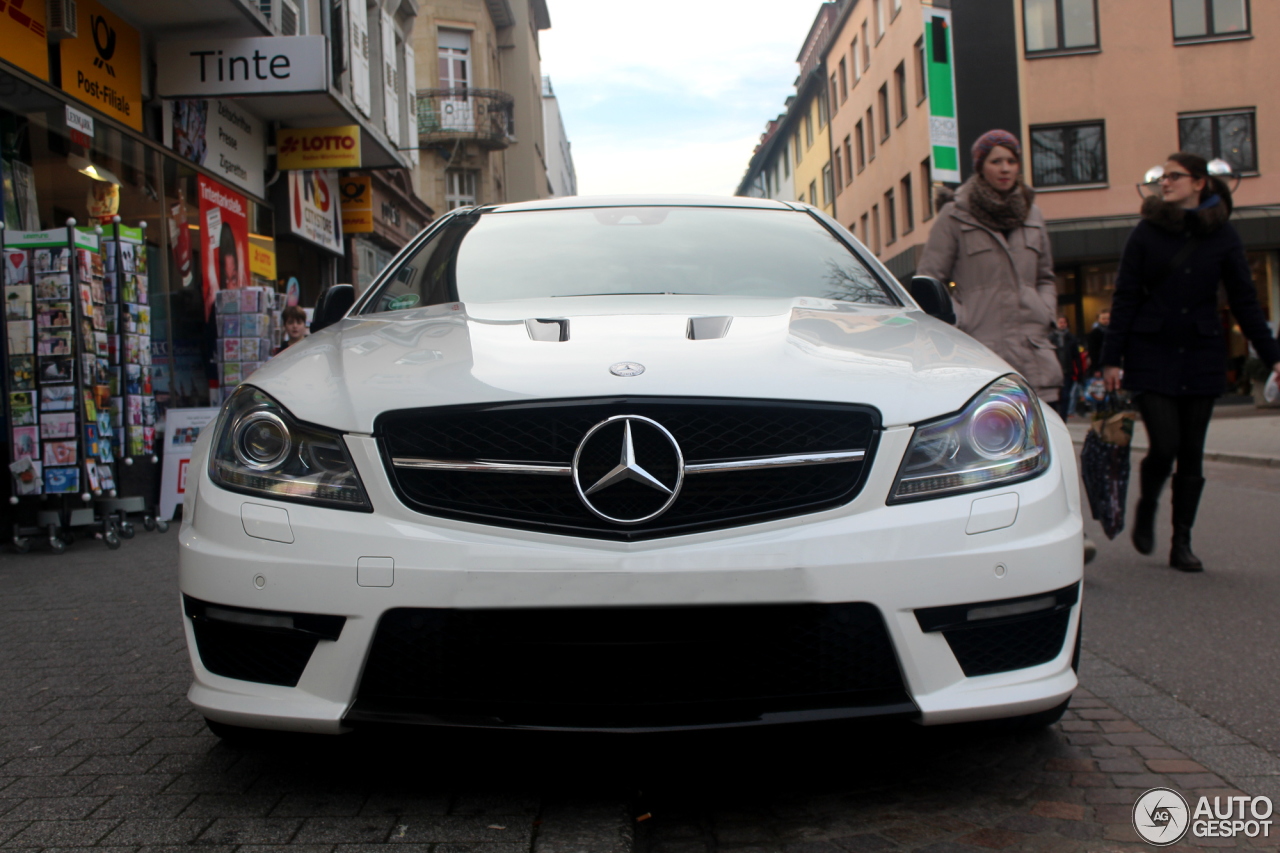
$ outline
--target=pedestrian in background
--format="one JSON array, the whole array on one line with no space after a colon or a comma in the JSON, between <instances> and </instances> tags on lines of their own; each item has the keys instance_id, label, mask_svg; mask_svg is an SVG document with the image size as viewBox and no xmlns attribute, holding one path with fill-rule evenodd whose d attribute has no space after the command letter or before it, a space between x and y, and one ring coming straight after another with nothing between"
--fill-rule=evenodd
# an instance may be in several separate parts
<instances>
[{"instance_id":1,"label":"pedestrian in background","mask_svg":"<svg viewBox=\"0 0 1280 853\"><path fill-rule=\"evenodd\" d=\"M1098 315L1087 337L1087 345L1090 370L1094 376L1100 376L1102 372L1102 354L1105 337L1111 321L1111 312L1102 310Z\"/></svg>"},{"instance_id":2,"label":"pedestrian in background","mask_svg":"<svg viewBox=\"0 0 1280 853\"><path fill-rule=\"evenodd\" d=\"M998 354L1023 376L1045 402L1057 402L1063 383L1063 371L1050 335L1055 327L1057 293L1049 240L1042 213L1034 203L1034 192L1022 180L1022 149L1016 136L1004 130L992 130L982 135L970 149L975 173L959 187L952 199L940 198L942 205L922 255L916 274L954 283L953 296L958 327Z\"/></svg>"},{"instance_id":3,"label":"pedestrian in background","mask_svg":"<svg viewBox=\"0 0 1280 853\"><path fill-rule=\"evenodd\" d=\"M1160 195L1143 200L1142 219L1129 236L1120 265L1102 357L1104 380L1109 392L1122 387L1134 392L1151 447L1140 468L1140 494L1132 534L1134 545L1142 555L1154 551L1154 524L1159 493L1177 461L1172 490L1173 530L1170 566L1185 571L1203 571L1203 563L1190 549L1190 535L1203 488L1203 447L1215 399L1226 390L1227 345L1218 313L1218 284L1223 282L1232 314L1265 363L1280 373L1280 349L1261 310L1241 239L1228 221L1233 205L1226 182L1208 174L1206 160L1194 154L1174 153L1169 158L1160 181Z\"/></svg>"},{"instance_id":4,"label":"pedestrian in background","mask_svg":"<svg viewBox=\"0 0 1280 853\"><path fill-rule=\"evenodd\" d=\"M1066 317L1058 316L1056 327L1050 335L1050 339L1055 347L1063 374L1063 383L1059 399L1054 408L1064 420L1072 413L1075 381L1074 371L1080 348L1077 338L1070 330Z\"/></svg>"}]
</instances>

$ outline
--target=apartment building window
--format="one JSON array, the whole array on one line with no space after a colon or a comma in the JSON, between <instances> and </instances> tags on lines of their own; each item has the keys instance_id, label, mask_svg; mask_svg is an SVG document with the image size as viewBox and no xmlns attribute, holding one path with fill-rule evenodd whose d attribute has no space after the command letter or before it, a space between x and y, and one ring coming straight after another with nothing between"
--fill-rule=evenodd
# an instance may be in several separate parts
<instances>
[{"instance_id":1,"label":"apartment building window","mask_svg":"<svg viewBox=\"0 0 1280 853\"><path fill-rule=\"evenodd\" d=\"M851 44L851 56L854 73L854 85L862 79L862 65L859 50L859 38L855 37Z\"/></svg>"},{"instance_id":2,"label":"apartment building window","mask_svg":"<svg viewBox=\"0 0 1280 853\"><path fill-rule=\"evenodd\" d=\"M1057 126L1032 126L1031 131L1032 167L1033 184L1038 187L1067 186L1106 183L1107 177L1104 126L1101 121Z\"/></svg>"},{"instance_id":3,"label":"apartment building window","mask_svg":"<svg viewBox=\"0 0 1280 853\"><path fill-rule=\"evenodd\" d=\"M794 139L794 153L795 163L798 165L802 163L803 157L800 139L800 133L797 129Z\"/></svg>"},{"instance_id":4,"label":"apartment building window","mask_svg":"<svg viewBox=\"0 0 1280 853\"><path fill-rule=\"evenodd\" d=\"M861 25L861 38L863 46L863 61L862 66L864 71L868 70L870 66L871 54L871 44L868 33L868 23L865 19Z\"/></svg>"},{"instance_id":5,"label":"apartment building window","mask_svg":"<svg viewBox=\"0 0 1280 853\"><path fill-rule=\"evenodd\" d=\"M908 107L907 98L907 87L905 65L905 61L899 63L894 72L894 81L898 112L897 121L899 125L906 120Z\"/></svg>"},{"instance_id":6,"label":"apartment building window","mask_svg":"<svg viewBox=\"0 0 1280 853\"><path fill-rule=\"evenodd\" d=\"M811 181L809 187L809 203L815 206L819 206L818 188L816 179Z\"/></svg>"},{"instance_id":7,"label":"apartment building window","mask_svg":"<svg viewBox=\"0 0 1280 853\"><path fill-rule=\"evenodd\" d=\"M1227 161L1239 173L1252 173L1257 171L1255 113L1251 110L1206 114L1180 115L1178 120L1179 140L1179 149L1211 159L1220 158Z\"/></svg>"},{"instance_id":8,"label":"apartment building window","mask_svg":"<svg viewBox=\"0 0 1280 853\"><path fill-rule=\"evenodd\" d=\"M819 122L819 130L825 127L829 121L830 113L828 109L828 98L826 92L821 92L816 99Z\"/></svg>"},{"instance_id":9,"label":"apartment building window","mask_svg":"<svg viewBox=\"0 0 1280 853\"><path fill-rule=\"evenodd\" d=\"M929 221L934 213L934 204L932 194L932 179L930 158L925 158L920 167L921 207L921 221Z\"/></svg>"},{"instance_id":10,"label":"apartment building window","mask_svg":"<svg viewBox=\"0 0 1280 853\"><path fill-rule=\"evenodd\" d=\"M843 144L844 161L846 165L845 178L845 185L852 184L854 173L854 162L852 152L851 137L846 135Z\"/></svg>"},{"instance_id":11,"label":"apartment building window","mask_svg":"<svg viewBox=\"0 0 1280 853\"><path fill-rule=\"evenodd\" d=\"M872 248L874 253L878 255L882 252L881 232L880 211L878 205L873 205L871 213L872 241Z\"/></svg>"},{"instance_id":12,"label":"apartment building window","mask_svg":"<svg viewBox=\"0 0 1280 853\"><path fill-rule=\"evenodd\" d=\"M830 85L828 91L830 99L830 105L829 112L831 116L837 115L840 104L838 99L837 76L832 74L830 80Z\"/></svg>"},{"instance_id":13,"label":"apartment building window","mask_svg":"<svg viewBox=\"0 0 1280 853\"><path fill-rule=\"evenodd\" d=\"M879 139L882 145L888 139L890 132L890 103L889 98L888 83L884 83L880 88L878 95L879 104L881 119L881 131Z\"/></svg>"},{"instance_id":14,"label":"apartment building window","mask_svg":"<svg viewBox=\"0 0 1280 853\"><path fill-rule=\"evenodd\" d=\"M870 246L869 221L869 213L864 213L861 217L861 240L864 246Z\"/></svg>"},{"instance_id":15,"label":"apartment building window","mask_svg":"<svg viewBox=\"0 0 1280 853\"><path fill-rule=\"evenodd\" d=\"M886 245L891 245L896 242L897 236L896 202L894 189L889 189L884 196L886 227Z\"/></svg>"},{"instance_id":16,"label":"apartment building window","mask_svg":"<svg viewBox=\"0 0 1280 853\"><path fill-rule=\"evenodd\" d=\"M914 48L914 60L916 79L916 92L917 104L922 103L927 96L927 82L926 73L927 65L925 59L923 36L916 41Z\"/></svg>"},{"instance_id":17,"label":"apartment building window","mask_svg":"<svg viewBox=\"0 0 1280 853\"><path fill-rule=\"evenodd\" d=\"M834 198L836 194L843 185L842 179L843 175L843 159L841 150L838 148L833 152L832 165L832 174L834 181L834 188L830 196Z\"/></svg>"},{"instance_id":18,"label":"apartment building window","mask_svg":"<svg viewBox=\"0 0 1280 853\"><path fill-rule=\"evenodd\" d=\"M901 179L900 186L900 195L902 200L903 210L903 231L904 235L911 232L914 228L914 203L912 191L912 177L909 173Z\"/></svg>"},{"instance_id":19,"label":"apartment building window","mask_svg":"<svg viewBox=\"0 0 1280 853\"><path fill-rule=\"evenodd\" d=\"M835 194L834 188L832 167L830 164L824 167L822 176L823 182L823 206L828 206L832 204Z\"/></svg>"},{"instance_id":20,"label":"apartment building window","mask_svg":"<svg viewBox=\"0 0 1280 853\"><path fill-rule=\"evenodd\" d=\"M789 147L788 141L784 140L782 146L781 160L784 178L789 178L791 173L791 169Z\"/></svg>"},{"instance_id":21,"label":"apartment building window","mask_svg":"<svg viewBox=\"0 0 1280 853\"><path fill-rule=\"evenodd\" d=\"M1055 51L1078 50L1098 47L1096 0L1023 0L1025 41L1027 54Z\"/></svg>"},{"instance_id":22,"label":"apartment building window","mask_svg":"<svg viewBox=\"0 0 1280 853\"><path fill-rule=\"evenodd\" d=\"M897 14L902 11L902 0L893 0L892 5L892 15L891 20L896 18Z\"/></svg>"},{"instance_id":23,"label":"apartment building window","mask_svg":"<svg viewBox=\"0 0 1280 853\"><path fill-rule=\"evenodd\" d=\"M862 172L867 163L866 139L863 120L859 120L855 127L855 132L857 152L857 171Z\"/></svg>"},{"instance_id":24,"label":"apartment building window","mask_svg":"<svg viewBox=\"0 0 1280 853\"><path fill-rule=\"evenodd\" d=\"M814 140L814 134L812 110L810 109L805 112L803 125L805 134L805 149L806 151L813 146Z\"/></svg>"},{"instance_id":25,"label":"apartment building window","mask_svg":"<svg viewBox=\"0 0 1280 853\"><path fill-rule=\"evenodd\" d=\"M886 23L884 8L884 0L874 0L874 9L877 38L877 42L884 36Z\"/></svg>"},{"instance_id":26,"label":"apartment building window","mask_svg":"<svg viewBox=\"0 0 1280 853\"><path fill-rule=\"evenodd\" d=\"M865 118L866 124L866 131L868 162L874 160L876 152L875 138L875 125L873 108L868 107Z\"/></svg>"},{"instance_id":27,"label":"apartment building window","mask_svg":"<svg viewBox=\"0 0 1280 853\"><path fill-rule=\"evenodd\" d=\"M842 104L847 100L848 92L846 59L841 58L838 65L839 102Z\"/></svg>"},{"instance_id":28,"label":"apartment building window","mask_svg":"<svg viewBox=\"0 0 1280 853\"><path fill-rule=\"evenodd\" d=\"M1172 0L1174 31L1175 40L1194 39L1247 35L1250 30L1250 12L1248 0Z\"/></svg>"},{"instance_id":29,"label":"apartment building window","mask_svg":"<svg viewBox=\"0 0 1280 853\"><path fill-rule=\"evenodd\" d=\"M450 169L445 172L446 182L446 198L447 211L460 207L478 204L477 192L478 172L474 170L466 170Z\"/></svg>"}]
</instances>

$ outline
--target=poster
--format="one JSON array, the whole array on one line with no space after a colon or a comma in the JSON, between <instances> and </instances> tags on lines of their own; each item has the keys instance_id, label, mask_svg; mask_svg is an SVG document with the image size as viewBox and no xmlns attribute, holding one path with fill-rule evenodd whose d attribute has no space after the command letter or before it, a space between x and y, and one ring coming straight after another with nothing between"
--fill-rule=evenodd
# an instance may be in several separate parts
<instances>
[{"instance_id":1,"label":"poster","mask_svg":"<svg viewBox=\"0 0 1280 853\"><path fill-rule=\"evenodd\" d=\"M202 176L198 176L199 210L204 268L204 301L206 318L210 315L218 290L237 289L248 285L248 203L245 197L217 182Z\"/></svg>"},{"instance_id":2,"label":"poster","mask_svg":"<svg viewBox=\"0 0 1280 853\"><path fill-rule=\"evenodd\" d=\"M166 413L166 434L161 481L161 491L159 517L166 520L172 520L177 506L183 502L189 463L193 447L203 429L214 422L220 410L217 406L196 408L171 408Z\"/></svg>"},{"instance_id":3,"label":"poster","mask_svg":"<svg viewBox=\"0 0 1280 853\"><path fill-rule=\"evenodd\" d=\"M289 213L290 230L293 234L340 255L344 254L342 236L338 175L336 169L288 171Z\"/></svg>"},{"instance_id":4,"label":"poster","mask_svg":"<svg viewBox=\"0 0 1280 853\"><path fill-rule=\"evenodd\" d=\"M229 183L250 193L261 196L265 194L266 134L263 122L234 101L222 100L180 99L163 101L163 125L164 143L183 157L218 174Z\"/></svg>"}]
</instances>

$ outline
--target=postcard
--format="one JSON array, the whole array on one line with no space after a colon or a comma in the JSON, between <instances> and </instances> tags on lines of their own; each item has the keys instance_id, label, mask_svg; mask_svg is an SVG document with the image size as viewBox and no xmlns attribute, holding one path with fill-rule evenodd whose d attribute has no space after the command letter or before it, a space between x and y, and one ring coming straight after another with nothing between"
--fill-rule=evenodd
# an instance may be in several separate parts
<instances>
[{"instance_id":1,"label":"postcard","mask_svg":"<svg viewBox=\"0 0 1280 853\"><path fill-rule=\"evenodd\" d=\"M70 355L72 346L70 330L53 330L41 329L39 335L37 353L42 356Z\"/></svg>"},{"instance_id":2,"label":"postcard","mask_svg":"<svg viewBox=\"0 0 1280 853\"><path fill-rule=\"evenodd\" d=\"M7 285L15 285L24 283L28 281L28 262L29 256L27 250L15 249L5 249L4 254L4 264L3 283Z\"/></svg>"},{"instance_id":3,"label":"postcard","mask_svg":"<svg viewBox=\"0 0 1280 853\"><path fill-rule=\"evenodd\" d=\"M68 493L79 493L79 467L48 468L44 467L44 477L46 484L46 492L51 494Z\"/></svg>"},{"instance_id":4,"label":"postcard","mask_svg":"<svg viewBox=\"0 0 1280 853\"><path fill-rule=\"evenodd\" d=\"M74 465L78 462L77 442L72 440L44 442L43 462L45 466L58 465Z\"/></svg>"},{"instance_id":5,"label":"postcard","mask_svg":"<svg viewBox=\"0 0 1280 853\"><path fill-rule=\"evenodd\" d=\"M105 410L97 412L96 424L99 436L110 436L112 433L112 421L110 412Z\"/></svg>"},{"instance_id":6,"label":"postcard","mask_svg":"<svg viewBox=\"0 0 1280 853\"><path fill-rule=\"evenodd\" d=\"M35 391L10 392L10 413L13 426L23 426L37 424L36 395Z\"/></svg>"},{"instance_id":7,"label":"postcard","mask_svg":"<svg viewBox=\"0 0 1280 853\"><path fill-rule=\"evenodd\" d=\"M142 420L142 398L139 396L126 396L126 425L131 427L143 425Z\"/></svg>"},{"instance_id":8,"label":"postcard","mask_svg":"<svg viewBox=\"0 0 1280 853\"><path fill-rule=\"evenodd\" d=\"M8 361L10 373L10 389L15 390L28 390L34 388L35 370L34 355L17 355L10 357Z\"/></svg>"},{"instance_id":9,"label":"postcard","mask_svg":"<svg viewBox=\"0 0 1280 853\"><path fill-rule=\"evenodd\" d=\"M96 465L102 489L108 491L112 490L116 488L111 468L109 464Z\"/></svg>"},{"instance_id":10,"label":"postcard","mask_svg":"<svg viewBox=\"0 0 1280 853\"><path fill-rule=\"evenodd\" d=\"M40 358L39 363L39 375L41 383L49 383L70 382L73 378L73 359L69 356L60 357Z\"/></svg>"},{"instance_id":11,"label":"postcard","mask_svg":"<svg viewBox=\"0 0 1280 853\"><path fill-rule=\"evenodd\" d=\"M240 338L236 337L234 338L225 338L222 342L222 360L224 363L229 362L236 362L240 360Z\"/></svg>"},{"instance_id":12,"label":"postcard","mask_svg":"<svg viewBox=\"0 0 1280 853\"><path fill-rule=\"evenodd\" d=\"M33 290L30 285L19 284L4 286L4 311L6 320L26 320L32 318L32 296Z\"/></svg>"},{"instance_id":13,"label":"postcard","mask_svg":"<svg viewBox=\"0 0 1280 853\"><path fill-rule=\"evenodd\" d=\"M142 366L135 364L127 364L124 366L125 384L125 393L136 395L142 393Z\"/></svg>"},{"instance_id":14,"label":"postcard","mask_svg":"<svg viewBox=\"0 0 1280 853\"><path fill-rule=\"evenodd\" d=\"M40 461L29 458L22 458L12 463L9 467L15 483L15 494L20 496L29 495L37 495L43 493L42 465Z\"/></svg>"},{"instance_id":15,"label":"postcard","mask_svg":"<svg viewBox=\"0 0 1280 853\"><path fill-rule=\"evenodd\" d=\"M83 392L83 405L84 415L86 422L93 423L97 421L97 408L95 400L95 394L90 389Z\"/></svg>"},{"instance_id":16,"label":"postcard","mask_svg":"<svg viewBox=\"0 0 1280 853\"><path fill-rule=\"evenodd\" d=\"M40 452L38 432L38 427L32 426L24 426L13 429L13 455L15 459L27 458L32 459L37 459Z\"/></svg>"},{"instance_id":17,"label":"postcard","mask_svg":"<svg viewBox=\"0 0 1280 853\"><path fill-rule=\"evenodd\" d=\"M235 314L228 314L219 317L220 333L220 337L225 338L235 338L240 336L241 322L241 315Z\"/></svg>"},{"instance_id":18,"label":"postcard","mask_svg":"<svg viewBox=\"0 0 1280 853\"><path fill-rule=\"evenodd\" d=\"M16 321L7 321L6 325L7 329L8 351L9 355L27 355L33 353L33 341L34 323L29 320L18 320Z\"/></svg>"},{"instance_id":19,"label":"postcard","mask_svg":"<svg viewBox=\"0 0 1280 853\"><path fill-rule=\"evenodd\" d=\"M51 328L70 327L72 323L72 307L70 301L47 301L38 303L38 309L36 318L38 328Z\"/></svg>"},{"instance_id":20,"label":"postcard","mask_svg":"<svg viewBox=\"0 0 1280 853\"><path fill-rule=\"evenodd\" d=\"M57 439L68 439L76 437L76 412L54 412L40 415L40 422L41 438L46 440Z\"/></svg>"},{"instance_id":21,"label":"postcard","mask_svg":"<svg viewBox=\"0 0 1280 853\"><path fill-rule=\"evenodd\" d=\"M226 362L223 364L222 385L227 388L232 388L240 384L242 380L241 365L239 362Z\"/></svg>"},{"instance_id":22,"label":"postcard","mask_svg":"<svg viewBox=\"0 0 1280 853\"><path fill-rule=\"evenodd\" d=\"M143 427L139 426L130 426L125 428L126 440L126 456L140 456L144 454L143 443Z\"/></svg>"},{"instance_id":23,"label":"postcard","mask_svg":"<svg viewBox=\"0 0 1280 853\"><path fill-rule=\"evenodd\" d=\"M141 406L142 424L149 427L154 427L156 422L157 410L154 396L145 396L141 398L142 402Z\"/></svg>"},{"instance_id":24,"label":"postcard","mask_svg":"<svg viewBox=\"0 0 1280 853\"><path fill-rule=\"evenodd\" d=\"M239 293L234 290L221 290L216 293L215 299L216 311L217 315L240 314L240 300Z\"/></svg>"},{"instance_id":25,"label":"postcard","mask_svg":"<svg viewBox=\"0 0 1280 853\"><path fill-rule=\"evenodd\" d=\"M143 441L143 455L152 455L155 451L155 427L142 427Z\"/></svg>"},{"instance_id":26,"label":"postcard","mask_svg":"<svg viewBox=\"0 0 1280 853\"><path fill-rule=\"evenodd\" d=\"M89 464L85 466L85 471L89 490L97 495L101 492L101 485L97 464Z\"/></svg>"},{"instance_id":27,"label":"postcard","mask_svg":"<svg viewBox=\"0 0 1280 853\"><path fill-rule=\"evenodd\" d=\"M75 385L43 385L40 390L40 411L72 411L75 407Z\"/></svg>"},{"instance_id":28,"label":"postcard","mask_svg":"<svg viewBox=\"0 0 1280 853\"><path fill-rule=\"evenodd\" d=\"M35 286L35 296L37 300L71 300L71 287L69 277L64 275L50 275L46 274L39 277Z\"/></svg>"}]
</instances>

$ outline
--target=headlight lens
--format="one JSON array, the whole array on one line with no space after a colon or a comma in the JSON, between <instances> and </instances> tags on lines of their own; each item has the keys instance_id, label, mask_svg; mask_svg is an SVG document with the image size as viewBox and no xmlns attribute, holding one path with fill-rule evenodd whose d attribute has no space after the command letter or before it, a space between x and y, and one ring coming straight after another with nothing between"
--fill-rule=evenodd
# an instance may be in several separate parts
<instances>
[{"instance_id":1,"label":"headlight lens","mask_svg":"<svg viewBox=\"0 0 1280 853\"><path fill-rule=\"evenodd\" d=\"M1046 426L1034 394L1021 378L1011 375L997 380L972 399L961 412L917 427L888 501L896 503L937 497L998 486L1032 478L1046 470L1050 462Z\"/></svg>"},{"instance_id":2,"label":"headlight lens","mask_svg":"<svg viewBox=\"0 0 1280 853\"><path fill-rule=\"evenodd\" d=\"M209 465L210 478L217 484L231 490L283 500L303 502L359 511L373 511L339 432L301 424L278 403L258 389L245 385L238 389L224 406Z\"/></svg>"}]
</instances>

